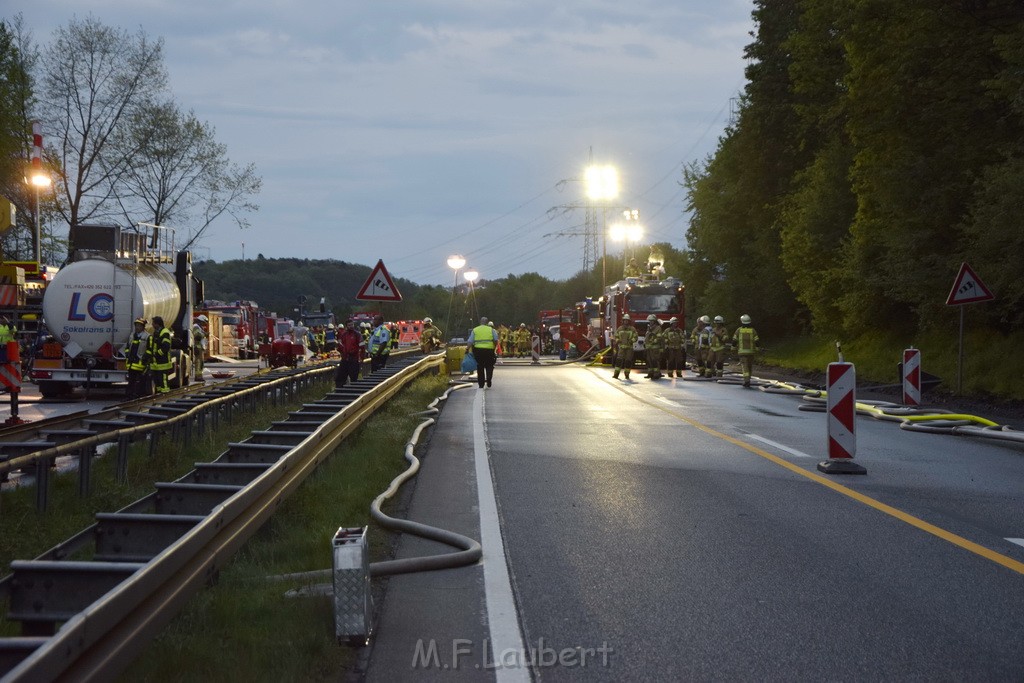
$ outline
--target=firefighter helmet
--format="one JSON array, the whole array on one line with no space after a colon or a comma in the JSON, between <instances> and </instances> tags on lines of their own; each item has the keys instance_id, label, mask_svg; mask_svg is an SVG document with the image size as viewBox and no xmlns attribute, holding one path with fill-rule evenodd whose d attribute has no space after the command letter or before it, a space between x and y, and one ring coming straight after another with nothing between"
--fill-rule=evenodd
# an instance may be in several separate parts
<instances>
[{"instance_id":1,"label":"firefighter helmet","mask_svg":"<svg viewBox=\"0 0 1024 683\"><path fill-rule=\"evenodd\" d=\"M744 314L740 316L740 320L741 324L748 325L751 323L751 319L749 315Z\"/></svg>"},{"instance_id":2,"label":"firefighter helmet","mask_svg":"<svg viewBox=\"0 0 1024 683\"><path fill-rule=\"evenodd\" d=\"M327 327L329 329L335 329L335 325L333 323L329 323Z\"/></svg>"},{"instance_id":3,"label":"firefighter helmet","mask_svg":"<svg viewBox=\"0 0 1024 683\"><path fill-rule=\"evenodd\" d=\"M625 321L631 321L631 318L629 314L626 314L622 316L622 320Z\"/></svg>"},{"instance_id":4,"label":"firefighter helmet","mask_svg":"<svg viewBox=\"0 0 1024 683\"><path fill-rule=\"evenodd\" d=\"M654 314L650 314L647 318L648 323L649 322L654 322L658 320L657 316Z\"/></svg>"},{"instance_id":5,"label":"firefighter helmet","mask_svg":"<svg viewBox=\"0 0 1024 683\"><path fill-rule=\"evenodd\" d=\"M425 323L430 324L432 323L432 319L430 317L426 317L423 321Z\"/></svg>"},{"instance_id":6,"label":"firefighter helmet","mask_svg":"<svg viewBox=\"0 0 1024 683\"><path fill-rule=\"evenodd\" d=\"M204 315L200 315L195 319L199 322L208 322L208 317Z\"/></svg>"},{"instance_id":7,"label":"firefighter helmet","mask_svg":"<svg viewBox=\"0 0 1024 683\"><path fill-rule=\"evenodd\" d=\"M723 317L719 315L720 316L715 316L714 321L716 324L719 323L724 323L724 319Z\"/></svg>"},{"instance_id":8,"label":"firefighter helmet","mask_svg":"<svg viewBox=\"0 0 1024 683\"><path fill-rule=\"evenodd\" d=\"M710 317L706 315L700 317L700 319L699 319L701 323L709 324L711 321Z\"/></svg>"},{"instance_id":9,"label":"firefighter helmet","mask_svg":"<svg viewBox=\"0 0 1024 683\"><path fill-rule=\"evenodd\" d=\"M669 321L669 323L673 324L678 322L678 318L673 316Z\"/></svg>"},{"instance_id":10,"label":"firefighter helmet","mask_svg":"<svg viewBox=\"0 0 1024 683\"><path fill-rule=\"evenodd\" d=\"M527 327L526 326L526 324L524 323L520 323L520 327L523 328Z\"/></svg>"},{"instance_id":11,"label":"firefighter helmet","mask_svg":"<svg viewBox=\"0 0 1024 683\"><path fill-rule=\"evenodd\" d=\"M145 325L146 323L146 319L141 317L134 320L135 325L136 324L140 324Z\"/></svg>"}]
</instances>

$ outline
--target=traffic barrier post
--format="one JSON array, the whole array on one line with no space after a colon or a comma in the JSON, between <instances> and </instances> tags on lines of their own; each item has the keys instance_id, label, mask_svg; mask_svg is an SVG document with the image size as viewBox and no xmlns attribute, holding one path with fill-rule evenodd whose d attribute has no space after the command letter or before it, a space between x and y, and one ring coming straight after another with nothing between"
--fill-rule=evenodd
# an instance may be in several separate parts
<instances>
[{"instance_id":1,"label":"traffic barrier post","mask_svg":"<svg viewBox=\"0 0 1024 683\"><path fill-rule=\"evenodd\" d=\"M909 348L904 350L903 355L902 373L903 397L903 404L907 406L919 406L921 402L921 366L920 349Z\"/></svg>"},{"instance_id":2,"label":"traffic barrier post","mask_svg":"<svg viewBox=\"0 0 1024 683\"><path fill-rule=\"evenodd\" d=\"M828 365L827 374L827 444L828 460L820 462L817 466L818 470L827 474L866 474L866 469L854 461L856 449L855 423L856 417L856 377L854 364L845 362L833 362Z\"/></svg>"},{"instance_id":3,"label":"traffic barrier post","mask_svg":"<svg viewBox=\"0 0 1024 683\"><path fill-rule=\"evenodd\" d=\"M539 364L540 354L540 337L537 335L533 335L531 339L532 344L531 349L532 360L532 364Z\"/></svg>"}]
</instances>

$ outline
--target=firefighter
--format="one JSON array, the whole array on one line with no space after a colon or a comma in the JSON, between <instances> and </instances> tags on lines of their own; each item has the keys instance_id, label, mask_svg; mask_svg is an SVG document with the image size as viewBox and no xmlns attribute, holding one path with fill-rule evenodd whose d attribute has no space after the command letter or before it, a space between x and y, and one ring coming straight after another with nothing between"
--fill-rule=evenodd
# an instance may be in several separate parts
<instances>
[{"instance_id":1,"label":"firefighter","mask_svg":"<svg viewBox=\"0 0 1024 683\"><path fill-rule=\"evenodd\" d=\"M151 393L149 382L149 368L151 360L149 345L149 334L145 331L146 319L139 317L134 322L134 330L125 347L126 366L128 373L127 399L132 400L147 396Z\"/></svg>"},{"instance_id":2,"label":"firefighter","mask_svg":"<svg viewBox=\"0 0 1024 683\"><path fill-rule=\"evenodd\" d=\"M723 377L724 373L724 364L726 348L729 340L728 332L725 326L723 316L715 316L710 335L710 346L705 373L705 377Z\"/></svg>"},{"instance_id":3,"label":"firefighter","mask_svg":"<svg viewBox=\"0 0 1024 683\"><path fill-rule=\"evenodd\" d=\"M733 336L733 342L736 347L743 376L743 386L749 388L751 379L753 358L758 349L759 339L756 331L751 325L751 319L749 315L744 314L739 317L741 325L735 332Z\"/></svg>"},{"instance_id":4,"label":"firefighter","mask_svg":"<svg viewBox=\"0 0 1024 683\"><path fill-rule=\"evenodd\" d=\"M646 360L648 368L648 373L645 377L655 380L662 378L661 367L662 358L665 348L665 336L659 320L656 315L652 314L647 317L648 327L645 337Z\"/></svg>"},{"instance_id":5,"label":"firefighter","mask_svg":"<svg viewBox=\"0 0 1024 683\"><path fill-rule=\"evenodd\" d=\"M705 315L700 317L691 334L691 340L694 348L695 358L695 364L694 371L699 376L704 376L707 365L707 360L710 347L711 331L711 320L709 316Z\"/></svg>"},{"instance_id":6,"label":"firefighter","mask_svg":"<svg viewBox=\"0 0 1024 683\"><path fill-rule=\"evenodd\" d=\"M398 326L394 321L388 324L390 336L390 349L396 351L398 350L400 337Z\"/></svg>"},{"instance_id":7,"label":"firefighter","mask_svg":"<svg viewBox=\"0 0 1024 683\"><path fill-rule=\"evenodd\" d=\"M193 339L192 353L193 355L193 364L196 380L203 381L204 363L207 346L207 338L206 333L202 327L208 323L208 317L204 315L199 315L194 322L191 330Z\"/></svg>"},{"instance_id":8,"label":"firefighter","mask_svg":"<svg viewBox=\"0 0 1024 683\"><path fill-rule=\"evenodd\" d=\"M371 372L384 368L386 364L390 350L391 343L391 337L389 327L384 323L383 316L379 315L374 318L374 323L375 327L371 333L367 343L367 347L371 360Z\"/></svg>"},{"instance_id":9,"label":"firefighter","mask_svg":"<svg viewBox=\"0 0 1024 683\"><path fill-rule=\"evenodd\" d=\"M0 316L0 344L5 344L11 341L15 341L17 333L17 329L15 325L11 323L7 316Z\"/></svg>"},{"instance_id":10,"label":"firefighter","mask_svg":"<svg viewBox=\"0 0 1024 683\"><path fill-rule=\"evenodd\" d=\"M521 323L518 329L515 333L516 357L525 357L531 355L531 334L525 323Z\"/></svg>"},{"instance_id":11,"label":"firefighter","mask_svg":"<svg viewBox=\"0 0 1024 683\"><path fill-rule=\"evenodd\" d=\"M637 262L635 258L631 258L628 264L625 266L623 276L625 278L638 278L642 276L642 271L640 266Z\"/></svg>"},{"instance_id":12,"label":"firefighter","mask_svg":"<svg viewBox=\"0 0 1024 683\"><path fill-rule=\"evenodd\" d=\"M499 336L500 355L507 357L512 352L514 344L513 339L513 331L504 324L500 324L498 328Z\"/></svg>"},{"instance_id":13,"label":"firefighter","mask_svg":"<svg viewBox=\"0 0 1024 683\"><path fill-rule=\"evenodd\" d=\"M613 363L613 378L618 379L620 370L624 372L624 379L629 380L634 360L634 346L638 339L638 334L632 323L630 316L627 314L622 317L622 322L615 332L612 339L612 349L614 354Z\"/></svg>"},{"instance_id":14,"label":"firefighter","mask_svg":"<svg viewBox=\"0 0 1024 683\"><path fill-rule=\"evenodd\" d=\"M424 327L420 335L420 344L422 353L427 354L436 350L440 347L442 335L440 329L436 327L430 317L423 318Z\"/></svg>"},{"instance_id":15,"label":"firefighter","mask_svg":"<svg viewBox=\"0 0 1024 683\"><path fill-rule=\"evenodd\" d=\"M665 339L666 351L665 358L668 377L682 377L682 373L685 369L685 332L679 325L678 317L672 317L669 322L670 326L665 332Z\"/></svg>"},{"instance_id":16,"label":"firefighter","mask_svg":"<svg viewBox=\"0 0 1024 683\"><path fill-rule=\"evenodd\" d=\"M334 323L328 323L325 334L325 353L330 354L337 350L337 331Z\"/></svg>"},{"instance_id":17,"label":"firefighter","mask_svg":"<svg viewBox=\"0 0 1024 683\"><path fill-rule=\"evenodd\" d=\"M165 327L163 317L156 316L152 318L153 328L153 333L149 338L149 349L152 360L150 367L153 377L156 393L166 393L170 391L168 379L170 373L173 369L173 362L171 356L171 351L173 334L171 330Z\"/></svg>"}]
</instances>

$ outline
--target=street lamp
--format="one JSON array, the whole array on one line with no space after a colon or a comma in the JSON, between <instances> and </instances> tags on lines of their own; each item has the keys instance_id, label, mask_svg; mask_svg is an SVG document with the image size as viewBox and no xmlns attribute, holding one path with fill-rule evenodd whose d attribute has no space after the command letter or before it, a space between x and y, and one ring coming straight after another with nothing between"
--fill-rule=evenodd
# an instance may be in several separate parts
<instances>
[{"instance_id":1,"label":"street lamp","mask_svg":"<svg viewBox=\"0 0 1024 683\"><path fill-rule=\"evenodd\" d=\"M606 249L606 216L607 202L617 196L619 191L618 171L612 166L591 166L586 169L585 175L586 189L588 199L601 203L602 213L601 234L602 238L602 292L607 282L606 271L607 254Z\"/></svg>"},{"instance_id":2,"label":"street lamp","mask_svg":"<svg viewBox=\"0 0 1024 683\"><path fill-rule=\"evenodd\" d=\"M454 277L452 293L450 299L446 325L449 335L452 335L451 320L451 308L458 282L458 272L466 265L466 260L462 255L454 254L447 257L447 265L454 270Z\"/></svg>"},{"instance_id":3,"label":"street lamp","mask_svg":"<svg viewBox=\"0 0 1024 683\"><path fill-rule=\"evenodd\" d=\"M34 253L35 262L41 273L41 227L40 204L40 190L51 185L51 177L42 170L42 130L40 122L32 121L32 131L33 143L29 179L35 190L35 206Z\"/></svg>"},{"instance_id":4,"label":"street lamp","mask_svg":"<svg viewBox=\"0 0 1024 683\"><path fill-rule=\"evenodd\" d=\"M616 223L609 227L609 235L613 241L625 243L623 252L624 264L627 257L627 253L630 246L640 242L643 236L643 227L634 222L630 221L625 223Z\"/></svg>"},{"instance_id":5,"label":"street lamp","mask_svg":"<svg viewBox=\"0 0 1024 683\"><path fill-rule=\"evenodd\" d=\"M472 314L473 316L472 323L479 317L475 299L475 288L474 286L479 277L479 273L474 269L467 269L463 275L465 279L470 285L470 291L473 304Z\"/></svg>"}]
</instances>

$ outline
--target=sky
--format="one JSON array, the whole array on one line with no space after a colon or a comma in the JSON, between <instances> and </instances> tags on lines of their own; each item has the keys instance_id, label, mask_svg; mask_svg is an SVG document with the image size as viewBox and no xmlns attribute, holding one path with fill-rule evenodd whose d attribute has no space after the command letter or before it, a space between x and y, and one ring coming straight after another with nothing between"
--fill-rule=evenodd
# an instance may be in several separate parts
<instances>
[{"instance_id":1,"label":"sky","mask_svg":"<svg viewBox=\"0 0 1024 683\"><path fill-rule=\"evenodd\" d=\"M532 272L560 281L577 273L585 260L584 213L584 171L589 162L617 168L621 192L609 205L604 227L616 220L619 208L638 208L646 243L660 241L684 249L687 224L681 169L713 153L745 82L743 50L751 41L753 0L499 0L91 0L7 0L2 18L21 13L37 44L47 45L54 29L87 12L104 24L161 38L172 91L180 106L212 125L234 164L254 164L264 183L244 231L225 216L213 223L194 252L198 259L285 258L333 259L372 266L382 259L389 274L418 283L452 285L460 276L446 264L448 255L461 253L484 280ZM611 254L624 247L609 240L604 247Z\"/></svg>"}]
</instances>

